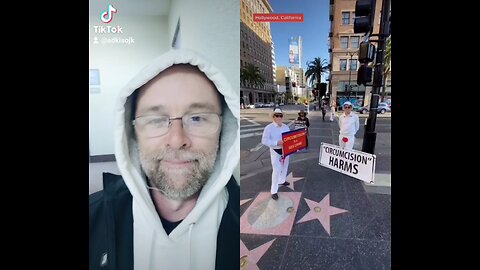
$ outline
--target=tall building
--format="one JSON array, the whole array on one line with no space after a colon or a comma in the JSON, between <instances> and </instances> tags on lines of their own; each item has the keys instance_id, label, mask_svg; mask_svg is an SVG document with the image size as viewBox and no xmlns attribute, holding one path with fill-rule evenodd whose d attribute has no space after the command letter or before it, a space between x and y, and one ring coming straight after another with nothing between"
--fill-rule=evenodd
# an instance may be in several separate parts
<instances>
[{"instance_id":1,"label":"tall building","mask_svg":"<svg viewBox=\"0 0 480 270\"><path fill-rule=\"evenodd\" d=\"M272 8L268 0L241 0L240 11L241 24L240 31L241 29L240 64L241 68L245 68L249 63L258 68L261 76L265 79L263 86L250 84L241 82L240 96L245 104L252 104L256 102L260 102L265 103L274 102L277 87L274 82L274 76L273 71L275 63L272 53L273 47L270 26L270 22L253 22L253 13L272 13Z\"/></svg>"},{"instance_id":2,"label":"tall building","mask_svg":"<svg viewBox=\"0 0 480 270\"><path fill-rule=\"evenodd\" d=\"M329 91L332 99L349 97L361 101L364 97L367 104L369 100L370 87L360 86L356 84L357 75L357 71L360 65L358 61L358 52L360 42L366 39L362 33L354 33L353 29L355 13L356 0L330 0L330 10L329 19L331 23L329 37L329 48L331 68L329 83ZM382 0L377 0L375 10L375 20L373 32L378 34L379 30ZM390 71L385 82L387 86L386 91L387 95L391 94L390 85Z\"/></svg>"}]
</instances>

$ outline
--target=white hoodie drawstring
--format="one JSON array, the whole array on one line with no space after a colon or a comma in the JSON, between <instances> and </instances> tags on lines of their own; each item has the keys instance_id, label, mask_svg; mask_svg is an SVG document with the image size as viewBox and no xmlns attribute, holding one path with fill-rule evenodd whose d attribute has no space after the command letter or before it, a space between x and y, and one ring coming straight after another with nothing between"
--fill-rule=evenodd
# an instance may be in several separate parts
<instances>
[{"instance_id":1,"label":"white hoodie drawstring","mask_svg":"<svg viewBox=\"0 0 480 270\"><path fill-rule=\"evenodd\" d=\"M193 227L194 224L195 226L195 223L191 223L189 226L188 237L187 243L188 247L188 251L187 255L188 261L188 265L187 269L190 270L191 270L191 260L192 262L191 253L191 234Z\"/></svg>"}]
</instances>

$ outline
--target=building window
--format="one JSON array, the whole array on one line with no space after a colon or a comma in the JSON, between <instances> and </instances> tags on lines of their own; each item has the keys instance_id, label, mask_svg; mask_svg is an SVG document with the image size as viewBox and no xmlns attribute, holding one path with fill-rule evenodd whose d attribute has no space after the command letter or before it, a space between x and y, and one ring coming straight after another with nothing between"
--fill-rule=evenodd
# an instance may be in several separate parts
<instances>
[{"instance_id":1,"label":"building window","mask_svg":"<svg viewBox=\"0 0 480 270\"><path fill-rule=\"evenodd\" d=\"M340 59L340 70L342 71L346 71L347 63L347 59Z\"/></svg>"},{"instance_id":2,"label":"building window","mask_svg":"<svg viewBox=\"0 0 480 270\"><path fill-rule=\"evenodd\" d=\"M357 70L357 59L352 59L350 63L350 70L355 71Z\"/></svg>"},{"instance_id":3,"label":"building window","mask_svg":"<svg viewBox=\"0 0 480 270\"><path fill-rule=\"evenodd\" d=\"M346 25L350 24L350 12L342 12L342 25Z\"/></svg>"},{"instance_id":4,"label":"building window","mask_svg":"<svg viewBox=\"0 0 480 270\"><path fill-rule=\"evenodd\" d=\"M348 48L348 45L349 37L340 37L341 44L341 48L344 49Z\"/></svg>"},{"instance_id":5,"label":"building window","mask_svg":"<svg viewBox=\"0 0 480 270\"><path fill-rule=\"evenodd\" d=\"M352 36L351 39L351 47L354 48L359 48L359 37L357 36Z\"/></svg>"}]
</instances>

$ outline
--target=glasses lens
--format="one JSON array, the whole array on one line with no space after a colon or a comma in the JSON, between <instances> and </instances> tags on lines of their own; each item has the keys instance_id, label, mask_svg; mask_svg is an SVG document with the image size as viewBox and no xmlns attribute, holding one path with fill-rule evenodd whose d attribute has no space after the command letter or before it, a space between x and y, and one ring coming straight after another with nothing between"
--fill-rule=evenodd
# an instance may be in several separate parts
<instances>
[{"instance_id":1,"label":"glasses lens","mask_svg":"<svg viewBox=\"0 0 480 270\"><path fill-rule=\"evenodd\" d=\"M217 132L220 126L220 116L214 113L197 113L195 114L189 114L182 117L183 128L191 135L202 137L209 136Z\"/></svg>"},{"instance_id":2,"label":"glasses lens","mask_svg":"<svg viewBox=\"0 0 480 270\"><path fill-rule=\"evenodd\" d=\"M146 137L156 137L161 136L168 132L169 126L169 116L148 115L146 116L141 116L136 118L134 122L136 128L138 132L139 132Z\"/></svg>"},{"instance_id":3,"label":"glasses lens","mask_svg":"<svg viewBox=\"0 0 480 270\"><path fill-rule=\"evenodd\" d=\"M348 108L348 109L353 107L351 106L344 106L344 108Z\"/></svg>"},{"instance_id":4,"label":"glasses lens","mask_svg":"<svg viewBox=\"0 0 480 270\"><path fill-rule=\"evenodd\" d=\"M281 114L275 114L274 117L281 118L284 116Z\"/></svg>"},{"instance_id":5,"label":"glasses lens","mask_svg":"<svg viewBox=\"0 0 480 270\"><path fill-rule=\"evenodd\" d=\"M189 134L194 136L203 137L209 136L217 132L220 126L220 116L214 113L197 113L185 115L181 118L183 130ZM135 119L134 124L138 132L149 138L162 136L168 133L171 124L176 120L180 120L180 118L170 118L166 116L149 115L151 116L140 116Z\"/></svg>"}]
</instances>

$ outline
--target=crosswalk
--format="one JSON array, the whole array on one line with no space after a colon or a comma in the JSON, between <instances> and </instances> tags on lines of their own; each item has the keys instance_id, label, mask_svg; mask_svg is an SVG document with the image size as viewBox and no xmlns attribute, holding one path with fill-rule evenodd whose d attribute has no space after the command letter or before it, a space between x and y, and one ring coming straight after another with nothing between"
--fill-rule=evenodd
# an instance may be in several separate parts
<instances>
[{"instance_id":1,"label":"crosswalk","mask_svg":"<svg viewBox=\"0 0 480 270\"><path fill-rule=\"evenodd\" d=\"M252 137L257 136L261 136L263 133L264 126L257 122L248 118L242 117L241 119L249 122L250 124L245 125L241 125L240 134L240 139Z\"/></svg>"}]
</instances>

